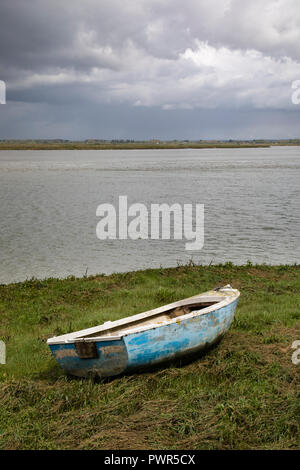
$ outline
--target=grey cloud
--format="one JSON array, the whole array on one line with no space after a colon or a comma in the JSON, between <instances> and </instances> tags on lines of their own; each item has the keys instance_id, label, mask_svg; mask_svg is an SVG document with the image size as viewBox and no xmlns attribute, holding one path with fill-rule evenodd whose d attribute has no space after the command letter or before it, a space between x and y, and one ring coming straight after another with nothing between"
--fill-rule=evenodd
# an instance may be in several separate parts
<instances>
[{"instance_id":1,"label":"grey cloud","mask_svg":"<svg viewBox=\"0 0 300 470\"><path fill-rule=\"evenodd\" d=\"M185 136L191 131L196 138L197 127L192 121L205 115L215 117L207 122L219 129L220 137L222 133L219 116L238 116L237 111L251 113L270 110L284 124L284 109L289 123L296 111L291 102L291 81L300 78L300 12L297 0L253 0L249 3L242 0L164 0L133 0L126 2L119 0L67 0L63 2L56 0L12 0L0 3L0 79L7 81L7 116L16 122L16 127L20 130L22 110L27 109L30 119L23 127L25 134L29 133L31 119L33 133L52 134L61 130L74 136L77 123L81 121L81 129L96 129L92 122L97 114L108 134L130 132L131 126L122 127L117 110L124 116L133 120L132 127L140 128L140 122L148 123L148 119L163 123L168 118L176 130L184 126ZM238 133L249 132L256 120L244 117ZM56 128L57 116L64 116L65 123ZM229 119L230 127L238 126L238 119ZM147 124L150 134L156 130L154 124ZM213 136L214 130L205 125L206 133ZM286 136L292 127L282 125ZM171 137L171 132L162 124L165 134ZM223 122L224 129L229 127Z\"/></svg>"}]
</instances>

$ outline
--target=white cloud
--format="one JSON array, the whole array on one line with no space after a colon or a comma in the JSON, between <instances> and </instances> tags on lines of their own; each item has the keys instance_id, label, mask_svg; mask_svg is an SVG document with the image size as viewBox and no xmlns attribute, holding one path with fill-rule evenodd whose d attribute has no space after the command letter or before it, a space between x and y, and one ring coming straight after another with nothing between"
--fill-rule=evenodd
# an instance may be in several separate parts
<instances>
[{"instance_id":1,"label":"white cloud","mask_svg":"<svg viewBox=\"0 0 300 470\"><path fill-rule=\"evenodd\" d=\"M119 0L86 1L74 0L64 2L62 10L59 0L46 1L42 4L34 0L26 1L26 11L23 3L18 0L11 0L19 9L19 26L25 39L23 45L9 32L14 29L16 9L6 12L9 18L1 29L2 43L6 43L10 54L2 55L3 70L7 72L10 91L41 87L45 88L44 100L47 100L47 87L82 85L81 91L89 99L100 102L126 103L137 106L156 106L166 109L216 108L220 107L239 108L247 107L273 109L287 109L291 107L291 82L300 78L300 12L298 0L225 0L185 0L133 0L126 2Z\"/></svg>"},{"instance_id":2,"label":"white cloud","mask_svg":"<svg viewBox=\"0 0 300 470\"><path fill-rule=\"evenodd\" d=\"M110 48L95 48L93 52L103 60L103 54L119 65L113 68L93 67L84 72L70 68L54 72L28 74L21 80L17 80L13 85L16 89L43 86L81 84L92 85L95 100L101 102L116 102L142 106L160 106L166 109L182 108L187 109L200 107L205 108L230 107L279 108L291 108L291 83L296 77L300 77L300 64L289 58L274 58L255 50L230 49L226 47L213 47L209 43L196 40L193 47L188 48L173 59L155 57L145 53L143 49L139 48L131 41L127 41L122 50L114 51Z\"/></svg>"}]
</instances>

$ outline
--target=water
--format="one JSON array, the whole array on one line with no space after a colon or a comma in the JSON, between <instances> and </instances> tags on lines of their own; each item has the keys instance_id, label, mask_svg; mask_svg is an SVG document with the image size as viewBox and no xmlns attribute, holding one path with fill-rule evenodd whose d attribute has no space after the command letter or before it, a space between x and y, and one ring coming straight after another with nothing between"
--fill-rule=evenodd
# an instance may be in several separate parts
<instances>
[{"instance_id":1,"label":"water","mask_svg":"<svg viewBox=\"0 0 300 470\"><path fill-rule=\"evenodd\" d=\"M0 151L0 194L1 198L0 255L1 268L0 283L24 280L33 277L39 278L116 272L163 266L175 266L179 263L186 263L192 258L194 262L205 264L230 261L240 264L250 260L255 263L286 264L300 263L300 147L273 147L256 149L147 150L121 151ZM185 242L181 240L113 240L99 241L96 236L96 207L102 203L114 203L117 207L119 195L127 195L129 204L140 201L148 206L152 203L203 203L205 207L205 243L202 251L190 252L185 250Z\"/></svg>"}]
</instances>

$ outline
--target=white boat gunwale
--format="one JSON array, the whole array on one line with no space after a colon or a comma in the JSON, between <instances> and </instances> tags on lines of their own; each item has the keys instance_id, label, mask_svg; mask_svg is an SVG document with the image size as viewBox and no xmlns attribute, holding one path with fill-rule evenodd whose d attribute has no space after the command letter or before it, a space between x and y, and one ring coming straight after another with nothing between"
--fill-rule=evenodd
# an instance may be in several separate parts
<instances>
[{"instance_id":1,"label":"white boat gunwale","mask_svg":"<svg viewBox=\"0 0 300 470\"><path fill-rule=\"evenodd\" d=\"M80 342L115 341L120 341L124 337L133 334L156 328L160 328L167 325L180 322L186 319L205 315L213 311L216 311L228 305L240 297L240 292L236 289L231 288L231 286L226 286L217 291L217 292L211 291L185 299L161 306L151 310L123 318L113 321L108 321L100 325L86 329L80 330L55 337L50 338L46 341L48 345L69 344ZM127 331L122 331L121 335L111 336L86 336L107 331L117 327L126 325L141 320L157 315L182 306L191 305L191 302L196 304L198 301L203 303L210 302L216 302L199 310L194 310L189 313L165 320L160 323L155 323L137 327ZM225 291L230 291L230 295ZM215 296L211 295L214 292Z\"/></svg>"}]
</instances>

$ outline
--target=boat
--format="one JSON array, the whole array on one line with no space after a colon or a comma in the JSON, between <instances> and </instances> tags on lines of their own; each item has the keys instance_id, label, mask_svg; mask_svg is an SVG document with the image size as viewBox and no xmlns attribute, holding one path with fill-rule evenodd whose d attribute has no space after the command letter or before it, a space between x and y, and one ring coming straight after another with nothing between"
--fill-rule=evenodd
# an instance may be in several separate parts
<instances>
[{"instance_id":1,"label":"boat","mask_svg":"<svg viewBox=\"0 0 300 470\"><path fill-rule=\"evenodd\" d=\"M220 341L229 328L233 320L240 293L229 285L198 295L166 305L151 310L114 321L108 321L101 325L86 329L50 338L47 342L54 357L67 374L83 377L107 377L127 373L131 371L187 356L203 351Z\"/></svg>"}]
</instances>

